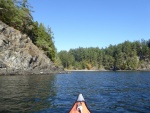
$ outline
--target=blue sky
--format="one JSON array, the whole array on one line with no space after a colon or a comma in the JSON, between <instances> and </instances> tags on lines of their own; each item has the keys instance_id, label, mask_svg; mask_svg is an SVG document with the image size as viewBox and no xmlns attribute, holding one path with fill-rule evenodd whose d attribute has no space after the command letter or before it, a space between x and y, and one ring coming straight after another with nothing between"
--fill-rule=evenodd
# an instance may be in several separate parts
<instances>
[{"instance_id":1,"label":"blue sky","mask_svg":"<svg viewBox=\"0 0 150 113\"><path fill-rule=\"evenodd\" d=\"M150 0L28 0L34 11L33 16L34 20L43 23L46 27L50 26L54 34L55 45L58 51L63 50L67 50L80 47L96 47L103 48L107 47L111 44L113 45L121 43L127 40L134 41L143 39L147 40L150 39Z\"/></svg>"}]
</instances>

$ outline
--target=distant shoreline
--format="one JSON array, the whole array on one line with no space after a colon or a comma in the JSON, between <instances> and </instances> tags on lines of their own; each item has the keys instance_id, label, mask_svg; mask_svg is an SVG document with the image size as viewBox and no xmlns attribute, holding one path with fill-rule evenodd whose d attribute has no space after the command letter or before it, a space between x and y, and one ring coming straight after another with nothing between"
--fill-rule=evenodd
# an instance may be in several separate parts
<instances>
[{"instance_id":1,"label":"distant shoreline","mask_svg":"<svg viewBox=\"0 0 150 113\"><path fill-rule=\"evenodd\" d=\"M81 72L83 71L84 72L88 71L86 72L91 72L94 71L92 72L97 71L114 71L112 70L83 70L85 69L81 70L67 70L67 69L64 71L72 72L70 71Z\"/></svg>"},{"instance_id":2,"label":"distant shoreline","mask_svg":"<svg viewBox=\"0 0 150 113\"><path fill-rule=\"evenodd\" d=\"M72 71L77 72L87 72L85 71L90 72L94 71L92 72L96 71L105 72L112 71L114 70L64 70L68 72L74 72ZM130 71L142 71L140 72L145 71L150 71L150 70L115 70L118 72L120 72L127 71L125 72ZM115 72L115 71L114 71L114 72Z\"/></svg>"}]
</instances>

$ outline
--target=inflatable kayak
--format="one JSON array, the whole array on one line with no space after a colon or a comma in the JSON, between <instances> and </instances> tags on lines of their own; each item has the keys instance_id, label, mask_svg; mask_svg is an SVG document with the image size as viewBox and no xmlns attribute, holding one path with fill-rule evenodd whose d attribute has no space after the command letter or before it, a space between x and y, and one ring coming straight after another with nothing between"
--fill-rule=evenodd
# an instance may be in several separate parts
<instances>
[{"instance_id":1,"label":"inflatable kayak","mask_svg":"<svg viewBox=\"0 0 150 113\"><path fill-rule=\"evenodd\" d=\"M91 113L87 106L83 96L84 95L80 94L79 95L76 101L71 109L69 113Z\"/></svg>"}]
</instances>

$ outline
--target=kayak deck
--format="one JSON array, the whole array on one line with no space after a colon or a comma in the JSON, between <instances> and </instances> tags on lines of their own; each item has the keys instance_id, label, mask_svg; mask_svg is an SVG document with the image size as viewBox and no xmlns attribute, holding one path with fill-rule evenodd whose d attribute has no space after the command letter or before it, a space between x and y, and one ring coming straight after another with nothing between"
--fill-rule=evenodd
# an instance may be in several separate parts
<instances>
[{"instance_id":1,"label":"kayak deck","mask_svg":"<svg viewBox=\"0 0 150 113\"><path fill-rule=\"evenodd\" d=\"M87 106L85 101L82 95L83 94L79 94L79 95L77 99L69 113L91 113Z\"/></svg>"}]
</instances>

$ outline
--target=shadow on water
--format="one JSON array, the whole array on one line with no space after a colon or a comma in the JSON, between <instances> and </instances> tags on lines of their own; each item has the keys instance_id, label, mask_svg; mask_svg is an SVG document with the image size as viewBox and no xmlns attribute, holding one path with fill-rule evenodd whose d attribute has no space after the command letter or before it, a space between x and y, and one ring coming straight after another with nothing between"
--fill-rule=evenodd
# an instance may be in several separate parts
<instances>
[{"instance_id":1,"label":"shadow on water","mask_svg":"<svg viewBox=\"0 0 150 113\"><path fill-rule=\"evenodd\" d=\"M35 112L45 108L50 108L53 104L52 105L53 100L52 98L50 99L47 98L54 97L56 94L56 88L54 88L55 76L53 75L33 75L31 76L0 76L0 112Z\"/></svg>"}]
</instances>

